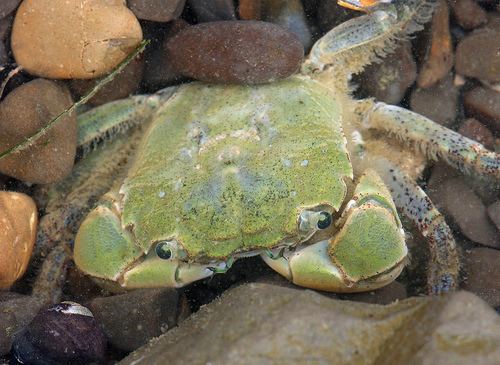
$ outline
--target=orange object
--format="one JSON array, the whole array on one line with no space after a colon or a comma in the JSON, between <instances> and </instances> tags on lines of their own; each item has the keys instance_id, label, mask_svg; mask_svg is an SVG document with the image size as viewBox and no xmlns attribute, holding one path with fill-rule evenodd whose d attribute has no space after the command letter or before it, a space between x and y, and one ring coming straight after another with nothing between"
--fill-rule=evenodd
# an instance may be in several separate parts
<instances>
[{"instance_id":1,"label":"orange object","mask_svg":"<svg viewBox=\"0 0 500 365\"><path fill-rule=\"evenodd\" d=\"M350 9L367 12L374 7L380 4L381 3L385 3L389 2L390 3L392 1L370 0L338 0L339 5Z\"/></svg>"}]
</instances>

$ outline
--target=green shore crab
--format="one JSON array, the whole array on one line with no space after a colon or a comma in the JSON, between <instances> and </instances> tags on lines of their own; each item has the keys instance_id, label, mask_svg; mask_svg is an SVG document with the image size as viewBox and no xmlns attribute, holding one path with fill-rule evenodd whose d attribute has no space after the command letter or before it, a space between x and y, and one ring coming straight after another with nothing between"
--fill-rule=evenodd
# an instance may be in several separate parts
<instances>
[{"instance_id":1,"label":"green shore crab","mask_svg":"<svg viewBox=\"0 0 500 365\"><path fill-rule=\"evenodd\" d=\"M419 29L432 13L433 3L423 0L405 1L342 1L356 9L367 10L368 14L351 20L333 29L314 45L299 74L274 83L250 86L213 85L196 82L164 90L152 95L141 95L99 107L81 116L82 140L89 140L91 126L104 121L114 125L135 123L139 120L149 123L144 135L133 134L131 139L136 141L135 158L114 157L115 161L129 161L124 181L115 183L81 224L75 240L74 259L79 269L102 283L116 283L125 288L168 286L179 287L214 274L226 272L237 258L259 255L274 269L298 285L335 292L352 292L376 289L393 281L403 269L407 255L405 236L396 207L411 219L430 243L429 291L435 293L453 290L457 284L459 266L454 239L442 216L414 181L421 171L424 157L439 158L462 170L499 179L499 156L466 138L410 111L370 100L354 100L351 96L350 77L394 48L397 40ZM93 151L88 162L82 161L75 171L81 181L90 179L89 166L104 165L108 175L114 174L107 161ZM381 142L388 135L419 148L420 154ZM119 156L121 148L109 146Z\"/></svg>"}]
</instances>

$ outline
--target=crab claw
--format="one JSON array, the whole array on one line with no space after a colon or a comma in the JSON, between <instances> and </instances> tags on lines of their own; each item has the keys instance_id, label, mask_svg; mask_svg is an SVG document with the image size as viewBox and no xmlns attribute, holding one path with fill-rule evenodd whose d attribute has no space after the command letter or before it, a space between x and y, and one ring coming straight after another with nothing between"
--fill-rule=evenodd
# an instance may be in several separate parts
<instances>
[{"instance_id":1,"label":"crab claw","mask_svg":"<svg viewBox=\"0 0 500 365\"><path fill-rule=\"evenodd\" d=\"M389 193L378 175L371 171L367 171L361 178L356 189L353 199L349 202L340 222L342 226L337 234L332 239L298 247L294 250L287 250L276 258L262 255L267 264L297 285L321 290L339 292L357 292L377 289L390 283L400 274L404 266L407 253L404 236L396 210Z\"/></svg>"},{"instance_id":2,"label":"crab claw","mask_svg":"<svg viewBox=\"0 0 500 365\"><path fill-rule=\"evenodd\" d=\"M90 213L81 225L75 240L74 255L74 261L80 270L107 285L112 291L116 286L116 282L119 286L129 289L151 287L180 287L197 280L210 276L214 273L207 266L187 263L173 258L166 259L159 256L154 248L147 253L135 242L133 234L127 229L123 228L118 213L108 205L104 204L99 206Z\"/></svg>"},{"instance_id":3,"label":"crab claw","mask_svg":"<svg viewBox=\"0 0 500 365\"><path fill-rule=\"evenodd\" d=\"M391 0L338 0L338 5L354 10L366 12L370 12L370 11L381 3L390 3L393 1Z\"/></svg>"}]
</instances>

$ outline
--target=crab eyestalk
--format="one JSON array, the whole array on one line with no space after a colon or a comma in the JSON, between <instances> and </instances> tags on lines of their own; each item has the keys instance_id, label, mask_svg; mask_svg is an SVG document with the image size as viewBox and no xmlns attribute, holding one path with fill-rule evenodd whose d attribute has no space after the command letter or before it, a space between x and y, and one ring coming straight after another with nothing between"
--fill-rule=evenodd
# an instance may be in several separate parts
<instances>
[{"instance_id":1,"label":"crab eyestalk","mask_svg":"<svg viewBox=\"0 0 500 365\"><path fill-rule=\"evenodd\" d=\"M387 189L377 174L372 171L367 171L360 179L355 191L353 198L348 204L339 223L341 227L340 231L330 240L324 240L307 246L299 247L295 251L287 250L281 255L274 257L267 255L262 255L263 259L274 269L296 284L302 286L321 290L339 292L356 292L377 289L390 283L400 274L404 266L407 250L404 239L404 233L393 202Z\"/></svg>"}]
</instances>

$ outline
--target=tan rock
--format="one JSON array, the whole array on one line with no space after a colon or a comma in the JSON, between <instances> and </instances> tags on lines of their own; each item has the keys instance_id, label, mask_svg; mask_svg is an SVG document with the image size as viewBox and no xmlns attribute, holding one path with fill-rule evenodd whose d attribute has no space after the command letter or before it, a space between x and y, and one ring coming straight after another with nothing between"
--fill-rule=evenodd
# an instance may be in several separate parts
<instances>
[{"instance_id":1,"label":"tan rock","mask_svg":"<svg viewBox=\"0 0 500 365\"><path fill-rule=\"evenodd\" d=\"M139 22L133 14L125 5L125 0L24 0L17 12L14 22L11 41L13 54L17 62L29 72L42 77L55 78L93 78L105 74L121 62L138 44L142 39L142 32Z\"/></svg>"},{"instance_id":2,"label":"tan rock","mask_svg":"<svg viewBox=\"0 0 500 365\"><path fill-rule=\"evenodd\" d=\"M37 216L37 211L35 203L30 197L24 194L15 192L0 191L0 289L4 289L9 287L24 274L28 265L36 238Z\"/></svg>"}]
</instances>

